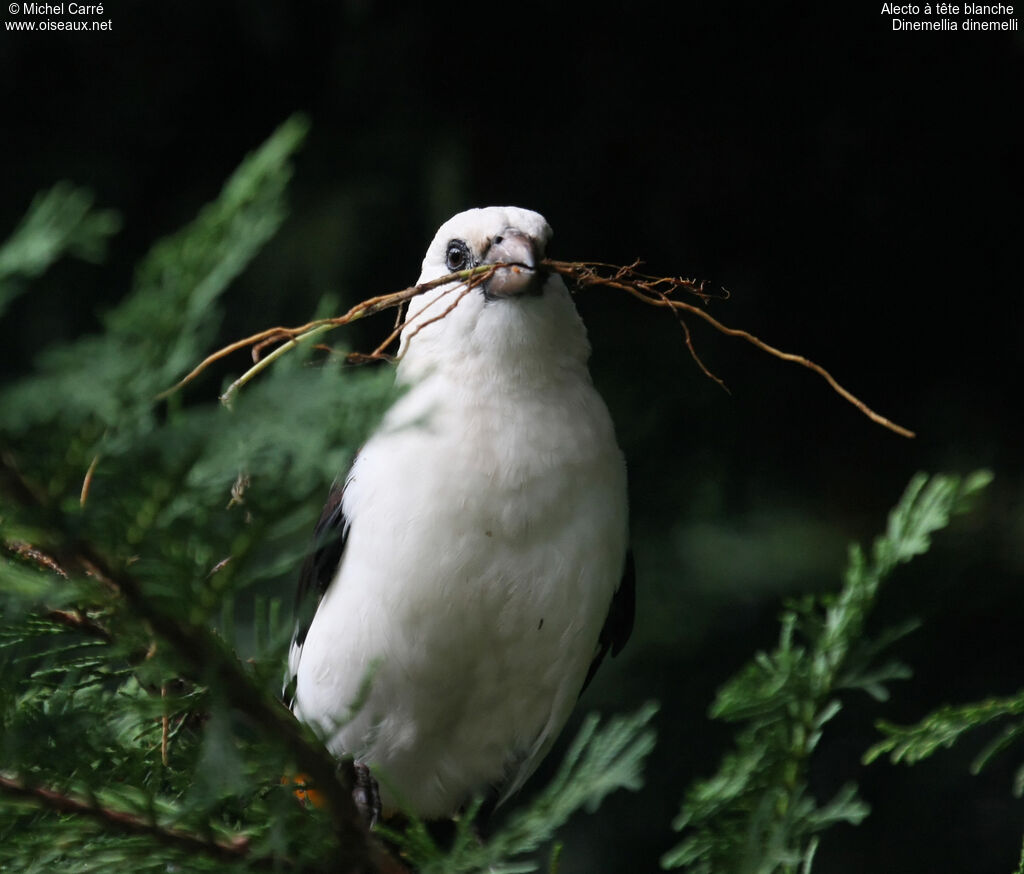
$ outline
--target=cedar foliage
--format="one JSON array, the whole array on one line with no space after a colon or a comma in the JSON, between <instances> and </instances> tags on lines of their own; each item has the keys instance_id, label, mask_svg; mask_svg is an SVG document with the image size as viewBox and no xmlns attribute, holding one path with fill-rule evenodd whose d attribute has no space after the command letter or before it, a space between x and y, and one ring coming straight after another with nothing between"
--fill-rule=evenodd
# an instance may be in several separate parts
<instances>
[{"instance_id":1,"label":"cedar foliage","mask_svg":"<svg viewBox=\"0 0 1024 874\"><path fill-rule=\"evenodd\" d=\"M880 702L888 698L887 682L909 677L909 668L895 660L879 660L884 651L912 627L911 623L872 640L865 636L865 625L884 582L898 566L928 551L933 533L945 527L953 514L965 512L973 498L992 478L982 471L962 479L954 476L914 477L869 552L853 544L839 593L796 600L782 613L779 643L772 652L759 654L720 689L709 715L738 726L734 749L724 757L716 775L690 786L674 826L688 835L663 859L663 866L703 874L722 871L768 874L811 871L820 833L839 823L857 824L870 812L851 781L823 804L808 789L809 764L828 724L840 712L845 692L861 690Z\"/></svg>"},{"instance_id":2,"label":"cedar foliage","mask_svg":"<svg viewBox=\"0 0 1024 874\"><path fill-rule=\"evenodd\" d=\"M365 867L365 847L353 849L342 811L305 810L280 778L321 765L328 757L316 738L294 721L278 700L291 627L278 602L255 594L277 579L285 592L306 550L320 500L393 396L387 372L313 365L310 355L292 355L242 394L230 409L173 396L166 405L153 399L188 370L209 346L217 328L217 299L278 228L284 217L290 157L303 138L305 123L293 118L242 164L215 201L182 231L157 243L136 271L133 289L103 320L104 332L42 351L32 374L3 390L0 402L3 546L0 647L0 871L153 870L341 870ZM458 871L530 851L575 809L621 786L639 786L640 765L653 744L647 707L636 716L599 727L590 722L548 797L485 853L474 842ZM98 259L118 222L115 214L92 210L88 193L64 184L41 196L0 253L0 302L8 302L61 255ZM427 867L446 856L411 828L408 853Z\"/></svg>"},{"instance_id":3,"label":"cedar foliage","mask_svg":"<svg viewBox=\"0 0 1024 874\"><path fill-rule=\"evenodd\" d=\"M309 349L287 356L241 393L230 410L201 398L216 394L203 382L164 402L155 398L206 354L218 327L218 299L284 221L291 156L303 139L306 123L295 117L239 166L218 197L181 231L157 243L137 268L130 293L102 318L102 332L42 350L31 374L1 389L0 411L0 871L331 871L372 869L366 839L350 816L345 773L278 701L291 616L263 591L289 591L323 495L393 397L389 373L315 361ZM915 479L869 555L853 547L842 590L833 597L803 599L785 610L777 650L759 654L720 692L710 714L737 725L736 745L716 775L689 788L676 826L685 835L663 864L695 871L810 871L820 833L837 822L858 822L868 812L852 785L822 805L807 792L807 765L845 690L858 688L884 699L886 681L907 675L903 666L877 658L894 637L868 642L862 632L879 587L896 566L927 550L931 536L987 481L980 475ZM459 819L451 846L439 848L422 822L377 831L416 871L535 871L545 846L575 811L595 808L610 791L641 788L644 763L654 747L653 704L630 716L586 720L551 782L483 842L472 829L478 802ZM90 193L63 183L38 197L0 251L0 312L61 256L100 261L120 218L93 206ZM900 757L921 756L980 722L1022 712L1018 699L941 713L919 729L893 734L889 747ZM283 776L317 773L336 802L321 810L301 807ZM1023 733L1015 721L1000 749Z\"/></svg>"}]
</instances>

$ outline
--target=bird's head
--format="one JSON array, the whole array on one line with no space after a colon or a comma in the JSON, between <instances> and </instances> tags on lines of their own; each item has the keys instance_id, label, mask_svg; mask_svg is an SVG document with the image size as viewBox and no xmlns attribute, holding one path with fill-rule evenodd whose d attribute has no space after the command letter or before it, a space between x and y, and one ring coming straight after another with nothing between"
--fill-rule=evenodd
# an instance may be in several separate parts
<instances>
[{"instance_id":1,"label":"bird's head","mask_svg":"<svg viewBox=\"0 0 1024 874\"><path fill-rule=\"evenodd\" d=\"M561 277L545 269L542 263L552 232L543 215L517 207L489 207L462 211L440 227L424 257L419 284L456 272L491 264L508 264L464 294L465 286L447 285L420 295L411 301L401 344L402 368L407 375L451 364L518 369L557 360L585 362L589 354L585 331Z\"/></svg>"}]
</instances>

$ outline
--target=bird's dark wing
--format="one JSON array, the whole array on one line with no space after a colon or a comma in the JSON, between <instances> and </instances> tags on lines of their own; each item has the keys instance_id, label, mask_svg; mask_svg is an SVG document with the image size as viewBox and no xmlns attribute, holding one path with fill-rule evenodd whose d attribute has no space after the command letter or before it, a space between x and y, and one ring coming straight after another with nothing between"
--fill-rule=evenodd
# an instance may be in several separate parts
<instances>
[{"instance_id":1,"label":"bird's dark wing","mask_svg":"<svg viewBox=\"0 0 1024 874\"><path fill-rule=\"evenodd\" d=\"M342 507L344 485L334 484L316 527L313 548L306 558L301 569L297 588L295 610L296 621L289 660L289 668L282 697L289 709L294 705L297 667L305 639L319 604L336 573L344 550L349 526Z\"/></svg>"},{"instance_id":2,"label":"bird's dark wing","mask_svg":"<svg viewBox=\"0 0 1024 874\"><path fill-rule=\"evenodd\" d=\"M613 657L619 654L631 635L635 616L635 600L636 582L635 565L631 549L626 555L622 579L613 596L606 619L599 636L597 651L591 663L581 691L585 690L591 682L606 654L610 651Z\"/></svg>"},{"instance_id":3,"label":"bird's dark wing","mask_svg":"<svg viewBox=\"0 0 1024 874\"><path fill-rule=\"evenodd\" d=\"M348 522L342 508L344 485L335 484L332 488L320 519L315 528L313 549L305 560L300 573L296 597L296 626L292 645L302 645L321 599L335 576L343 553L348 532Z\"/></svg>"}]
</instances>

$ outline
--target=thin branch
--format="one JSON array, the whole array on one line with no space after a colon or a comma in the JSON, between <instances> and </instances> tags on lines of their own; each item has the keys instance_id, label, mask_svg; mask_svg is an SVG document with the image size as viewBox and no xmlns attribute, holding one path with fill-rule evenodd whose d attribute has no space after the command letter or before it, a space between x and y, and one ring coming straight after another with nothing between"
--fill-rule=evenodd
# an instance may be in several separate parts
<instances>
[{"instance_id":1,"label":"thin branch","mask_svg":"<svg viewBox=\"0 0 1024 874\"><path fill-rule=\"evenodd\" d=\"M466 283L451 303L441 312L415 325L408 338L410 340L420 333L424 328L441 320L449 315L461 301L464 297L482 282L483 278L475 278ZM386 342L377 348L374 354L381 352L397 333L393 331ZM407 319L402 325L403 329L409 323ZM426 311L427 307L424 307L420 314Z\"/></svg>"},{"instance_id":2,"label":"thin branch","mask_svg":"<svg viewBox=\"0 0 1024 874\"><path fill-rule=\"evenodd\" d=\"M915 433L878 414L840 384L825 368L802 356L781 351L746 331L729 327L721 323L704 310L689 303L669 297L673 291L680 290L704 296L704 284L683 278L649 277L634 272L633 267L617 268L613 276L603 276L598 271L603 265L595 263L544 261L549 268L571 279L580 286L601 285L622 290L650 305L670 308L677 313L683 311L694 314L725 335L742 339L776 358L803 366L818 374L841 396L874 422L904 437L913 438Z\"/></svg>"},{"instance_id":3,"label":"thin branch","mask_svg":"<svg viewBox=\"0 0 1024 874\"><path fill-rule=\"evenodd\" d=\"M4 548L21 558L28 560L43 569L53 572L64 579L69 579L68 575L55 559L32 545L21 541L3 541Z\"/></svg>"},{"instance_id":4,"label":"thin branch","mask_svg":"<svg viewBox=\"0 0 1024 874\"><path fill-rule=\"evenodd\" d=\"M375 350L368 355L361 356L360 364L387 357L385 351L399 336L411 321L403 316L403 311L400 305L396 310L396 319L394 327L387 337L379 343ZM448 315L467 293L487 279L494 271L488 273L475 275L465 282L462 291L457 295L456 300L439 315L434 316L418 324L409 336L410 340L424 328ZM453 286L428 303L419 311L418 315L422 315L433 305L455 290L457 286Z\"/></svg>"},{"instance_id":5,"label":"thin branch","mask_svg":"<svg viewBox=\"0 0 1024 874\"><path fill-rule=\"evenodd\" d=\"M492 264L453 273L428 282L406 288L397 292L377 296L358 303L342 316L319 319L295 328L277 327L265 330L223 347L210 355L174 385L156 396L154 400L162 400L176 392L192 381L213 363L236 351L256 345L262 345L268 340L294 340L300 342L310 336L309 332L321 327L327 330L345 325L401 304L422 293L452 282L465 282L478 275L484 280L503 265ZM256 366L258 372L264 368L258 366L267 359L263 359ZM228 395L230 389L223 394Z\"/></svg>"},{"instance_id":6,"label":"thin branch","mask_svg":"<svg viewBox=\"0 0 1024 874\"><path fill-rule=\"evenodd\" d=\"M113 639L108 629L98 622L76 609L65 610L53 609L44 614L51 621L77 631L83 631L110 643ZM54 558L36 547L21 541L3 541L2 547L20 558L31 562L41 569L55 574L65 579L69 579L68 574Z\"/></svg>"},{"instance_id":7,"label":"thin branch","mask_svg":"<svg viewBox=\"0 0 1024 874\"><path fill-rule=\"evenodd\" d=\"M453 274L357 305L343 316L318 320L313 327L290 339L264 358L260 359L225 390L220 397L222 403L229 407L237 391L276 360L288 351L309 339L387 308L394 307L423 292L452 282L464 283L465 287L457 299L456 304L470 290L491 276L502 264L492 264ZM408 323L404 321L367 359L376 359L382 357L383 351ZM454 304L440 316L432 318L417 327L415 333L427 325L445 316L454 308ZM260 349L277 338L272 337L263 340L255 348ZM364 307L375 300L383 302L378 306ZM295 329L284 329L282 336L293 334Z\"/></svg>"},{"instance_id":8,"label":"thin branch","mask_svg":"<svg viewBox=\"0 0 1024 874\"><path fill-rule=\"evenodd\" d=\"M876 412L839 383L825 368L801 355L784 352L746 331L725 326L702 308L673 296L681 292L695 296L705 303L714 298L727 298L730 294L723 288L719 293L709 291L703 281L681 277L659 277L641 273L638 262L625 266L596 262L566 262L547 259L542 262L544 267L565 277L578 289L599 285L623 291L649 305L670 309L681 323L688 351L703 373L728 391L723 381L706 366L697 352L683 314L696 315L722 334L742 339L778 359L803 366L821 376L832 389L872 421L904 437L913 438L915 434ZM459 283L464 289L453 305L426 324L446 316L469 290L485 280L505 264L493 264L455 273L392 293L374 297L355 305L343 316L320 319L294 328L275 327L237 341L214 352L175 385L158 395L156 399L163 399L189 383L213 363L240 349L250 348L257 362L230 385L220 398L228 406L236 392L275 360L299 344L328 331L392 307L397 307L423 292L448 284ZM409 323L398 317L394 330L370 355L350 355L352 362L385 359L384 351ZM259 357L263 347L276 342L283 343L266 357Z\"/></svg>"},{"instance_id":9,"label":"thin branch","mask_svg":"<svg viewBox=\"0 0 1024 874\"><path fill-rule=\"evenodd\" d=\"M54 609L47 612L46 616L51 620L74 630L86 632L109 643L113 643L113 637L108 629L99 623L77 610L58 610Z\"/></svg>"},{"instance_id":10,"label":"thin branch","mask_svg":"<svg viewBox=\"0 0 1024 874\"><path fill-rule=\"evenodd\" d=\"M231 706L242 712L290 751L299 770L308 775L310 782L323 796L325 809L331 817L338 846L338 870L353 874L372 874L380 868L373 858L378 854L351 795L351 787L339 772L337 763L310 728L300 723L282 703L266 694L217 635L209 629L179 620L146 596L139 581L124 571L112 565L87 542L68 546L75 563L85 568L88 574L117 589L134 612L147 623L151 630L170 644L179 657L196 674L219 684ZM34 492L18 472L11 455L0 452L0 480L8 480L24 503L38 507L53 516L54 511L45 497ZM20 784L15 780L8 788L13 792Z\"/></svg>"},{"instance_id":11,"label":"thin branch","mask_svg":"<svg viewBox=\"0 0 1024 874\"><path fill-rule=\"evenodd\" d=\"M314 328L290 339L265 357L257 360L255 364L225 390L220 397L222 403L229 407L236 392L258 374L289 350L309 339L332 329L338 326L331 324L320 324ZM265 340L260 345L261 347L269 341Z\"/></svg>"},{"instance_id":12,"label":"thin branch","mask_svg":"<svg viewBox=\"0 0 1024 874\"><path fill-rule=\"evenodd\" d=\"M169 745L170 723L169 714L165 711L161 717L161 740L160 744L161 758L162 765L166 768L169 763ZM161 697L165 702L167 697L167 684L161 685Z\"/></svg>"},{"instance_id":13,"label":"thin branch","mask_svg":"<svg viewBox=\"0 0 1024 874\"><path fill-rule=\"evenodd\" d=\"M155 632L167 641L196 674L216 679L231 705L246 715L291 750L298 768L310 777L312 783L325 799L325 807L332 820L341 858L342 870L369 874L377 869L371 859L370 838L351 794L351 788L339 773L336 761L315 737L310 728L300 723L282 703L269 697L260 689L235 656L212 631L204 627L184 623L158 607L150 598L146 597L139 582L129 575L112 567L86 543L78 546L81 556L115 584L138 615L147 620Z\"/></svg>"},{"instance_id":14,"label":"thin branch","mask_svg":"<svg viewBox=\"0 0 1024 874\"><path fill-rule=\"evenodd\" d=\"M685 342L691 357L706 376L718 384L727 394L732 394L725 382L708 368L696 350L689 327L679 310L675 308L674 314L684 334ZM659 289L655 292L660 299L671 305L669 295Z\"/></svg>"},{"instance_id":15,"label":"thin branch","mask_svg":"<svg viewBox=\"0 0 1024 874\"><path fill-rule=\"evenodd\" d=\"M43 787L26 785L23 781L0 774L0 790L6 794L35 802L57 812L83 816L101 823L106 829L129 835L150 837L165 845L190 854L198 853L224 861L236 861L246 856L249 850L249 839L240 835L230 841L208 838L176 828L163 826L135 814L89 802ZM290 860L278 859L259 860L258 865L269 867L292 867Z\"/></svg>"},{"instance_id":16,"label":"thin branch","mask_svg":"<svg viewBox=\"0 0 1024 874\"><path fill-rule=\"evenodd\" d=\"M80 494L80 506L84 507L87 501L93 477L96 469L100 460L100 456L98 452L93 458L85 474Z\"/></svg>"}]
</instances>

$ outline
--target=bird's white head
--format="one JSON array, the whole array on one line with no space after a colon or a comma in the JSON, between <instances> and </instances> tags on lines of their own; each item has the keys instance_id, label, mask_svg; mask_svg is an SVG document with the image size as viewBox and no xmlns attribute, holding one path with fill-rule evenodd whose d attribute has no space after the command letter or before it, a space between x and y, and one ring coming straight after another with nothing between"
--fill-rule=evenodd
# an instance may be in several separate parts
<instances>
[{"instance_id":1,"label":"bird's white head","mask_svg":"<svg viewBox=\"0 0 1024 874\"><path fill-rule=\"evenodd\" d=\"M440 226L424 257L419 284L456 272L495 263L508 264L467 292L465 285L449 284L420 295L410 302L407 323L401 338L399 376L412 380L431 370L445 370L450 367L482 369L493 374L513 375L555 363L584 365L590 353L585 331L561 276L544 268L542 263L553 232L542 215L519 207L487 207L461 212Z\"/></svg>"}]
</instances>

